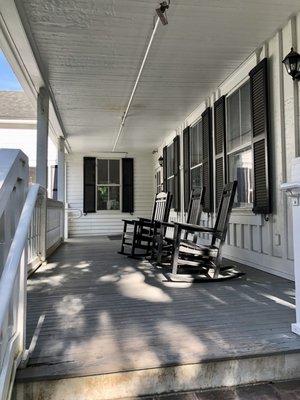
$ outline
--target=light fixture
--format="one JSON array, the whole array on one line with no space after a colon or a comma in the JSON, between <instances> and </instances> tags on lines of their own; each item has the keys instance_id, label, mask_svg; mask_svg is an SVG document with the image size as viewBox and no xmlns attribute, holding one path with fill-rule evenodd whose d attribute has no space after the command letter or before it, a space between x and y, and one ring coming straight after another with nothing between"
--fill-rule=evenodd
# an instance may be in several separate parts
<instances>
[{"instance_id":1,"label":"light fixture","mask_svg":"<svg viewBox=\"0 0 300 400\"><path fill-rule=\"evenodd\" d=\"M169 9L170 4L170 0L166 1L163 1L161 2L159 7L157 9L156 7L156 12L163 25L167 25L168 23L167 15L166 14L166 10Z\"/></svg>"},{"instance_id":2,"label":"light fixture","mask_svg":"<svg viewBox=\"0 0 300 400\"><path fill-rule=\"evenodd\" d=\"M164 162L162 155L160 158L159 156L158 162L161 168L162 166L163 168L163 160Z\"/></svg>"},{"instance_id":3,"label":"light fixture","mask_svg":"<svg viewBox=\"0 0 300 400\"><path fill-rule=\"evenodd\" d=\"M283 61L282 61L286 68L287 72L292 78L294 80L299 80L300 78L300 54L295 51L294 50L292 46L290 53L285 57Z\"/></svg>"}]
</instances>

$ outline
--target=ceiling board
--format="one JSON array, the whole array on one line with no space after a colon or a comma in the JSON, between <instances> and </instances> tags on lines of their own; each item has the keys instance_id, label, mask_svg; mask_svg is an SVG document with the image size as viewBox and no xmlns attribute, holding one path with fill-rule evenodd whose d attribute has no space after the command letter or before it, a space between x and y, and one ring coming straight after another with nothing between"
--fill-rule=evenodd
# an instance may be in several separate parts
<instances>
[{"instance_id":1,"label":"ceiling board","mask_svg":"<svg viewBox=\"0 0 300 400\"><path fill-rule=\"evenodd\" d=\"M141 62L153 27L153 15L157 0L42 0L17 0L21 18L27 21L30 31L49 81L73 151L111 150ZM176 128L191 111L195 108L263 41L272 35L279 26L285 23L291 14L299 10L299 0L280 1L276 0L172 0L169 12L169 25L165 27L160 25L152 47L117 150L140 149L153 149L161 142L162 138Z\"/></svg>"}]
</instances>

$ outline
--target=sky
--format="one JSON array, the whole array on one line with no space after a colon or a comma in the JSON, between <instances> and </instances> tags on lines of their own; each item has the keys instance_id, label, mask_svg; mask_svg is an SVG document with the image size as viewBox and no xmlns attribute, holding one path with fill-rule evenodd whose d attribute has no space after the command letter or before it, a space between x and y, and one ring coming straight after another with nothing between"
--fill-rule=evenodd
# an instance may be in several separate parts
<instances>
[{"instance_id":1,"label":"sky","mask_svg":"<svg viewBox=\"0 0 300 400\"><path fill-rule=\"evenodd\" d=\"M0 91L22 91L22 88L17 79L10 65L7 61L5 57L3 52L0 49Z\"/></svg>"}]
</instances>

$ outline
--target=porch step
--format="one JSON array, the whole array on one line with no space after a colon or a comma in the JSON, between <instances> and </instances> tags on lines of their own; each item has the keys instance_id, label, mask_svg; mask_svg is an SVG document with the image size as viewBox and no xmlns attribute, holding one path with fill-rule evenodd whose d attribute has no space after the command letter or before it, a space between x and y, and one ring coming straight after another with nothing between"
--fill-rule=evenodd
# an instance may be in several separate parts
<instances>
[{"instance_id":1,"label":"porch step","mask_svg":"<svg viewBox=\"0 0 300 400\"><path fill-rule=\"evenodd\" d=\"M14 389L13 400L109 400L128 397L133 397L175 392L227 387L253 383L295 379L300 378L300 351L292 351L290 352L280 352L261 355L257 354L250 357L242 357L206 360L200 363L181 365L172 365L163 367L103 374L85 375L83 371L81 376L47 376L37 379L32 376L28 378L19 374Z\"/></svg>"}]
</instances>

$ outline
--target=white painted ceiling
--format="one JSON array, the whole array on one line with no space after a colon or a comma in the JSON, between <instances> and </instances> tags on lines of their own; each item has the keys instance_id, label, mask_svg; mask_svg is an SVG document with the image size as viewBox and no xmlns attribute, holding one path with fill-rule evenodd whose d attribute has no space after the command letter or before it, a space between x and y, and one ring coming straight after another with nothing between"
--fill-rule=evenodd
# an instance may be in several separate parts
<instances>
[{"instance_id":1,"label":"white painted ceiling","mask_svg":"<svg viewBox=\"0 0 300 400\"><path fill-rule=\"evenodd\" d=\"M26 28L27 23L44 70L49 80L72 150L85 152L111 150L141 62L153 25L154 8L159 4L154 0L17 0L18 8ZM162 138L178 126L190 112L206 98L255 48L272 35L277 28L286 22L289 16L300 9L299 0L172 0L169 12L169 26L160 25L126 123L124 132L116 150L153 149L162 142Z\"/></svg>"}]
</instances>

